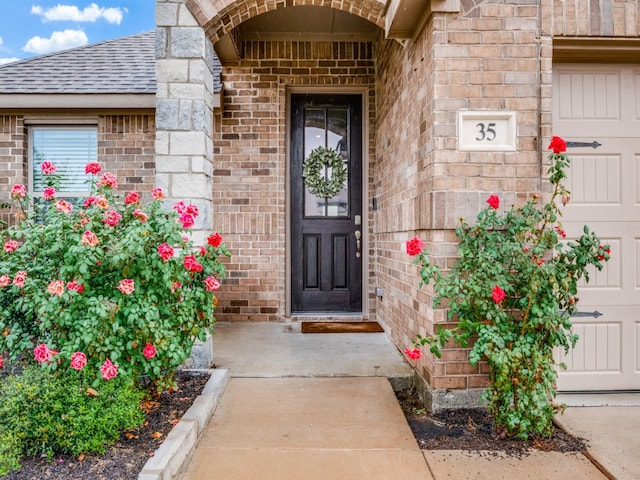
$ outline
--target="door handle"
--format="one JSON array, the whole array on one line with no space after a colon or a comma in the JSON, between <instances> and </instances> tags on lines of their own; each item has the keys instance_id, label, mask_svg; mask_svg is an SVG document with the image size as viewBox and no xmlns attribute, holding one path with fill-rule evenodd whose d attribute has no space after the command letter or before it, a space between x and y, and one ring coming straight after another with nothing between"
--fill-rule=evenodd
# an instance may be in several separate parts
<instances>
[{"instance_id":1,"label":"door handle","mask_svg":"<svg viewBox=\"0 0 640 480\"><path fill-rule=\"evenodd\" d=\"M361 232L360 230L356 230L355 232L356 244L356 258L360 258L361 254Z\"/></svg>"}]
</instances>

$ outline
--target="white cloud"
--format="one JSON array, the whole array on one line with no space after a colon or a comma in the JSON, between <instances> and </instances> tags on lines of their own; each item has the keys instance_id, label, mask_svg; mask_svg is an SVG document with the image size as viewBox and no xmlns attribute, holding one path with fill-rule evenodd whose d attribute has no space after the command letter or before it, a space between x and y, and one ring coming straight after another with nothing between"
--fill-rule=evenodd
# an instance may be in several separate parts
<instances>
[{"instance_id":1,"label":"white cloud","mask_svg":"<svg viewBox=\"0 0 640 480\"><path fill-rule=\"evenodd\" d=\"M119 25L123 19L123 15L128 9L99 7L96 3L92 3L81 11L76 5L58 5L48 9L44 9L40 6L32 5L31 13L42 17L43 21L62 21L89 22L93 23L102 18L109 23Z\"/></svg>"},{"instance_id":2,"label":"white cloud","mask_svg":"<svg viewBox=\"0 0 640 480\"><path fill-rule=\"evenodd\" d=\"M9 58L0 58L0 65L2 65L18 61L19 60L21 60L18 58L13 57Z\"/></svg>"},{"instance_id":3,"label":"white cloud","mask_svg":"<svg viewBox=\"0 0 640 480\"><path fill-rule=\"evenodd\" d=\"M3 41L2 37L0 37L0 47L2 45Z\"/></svg>"},{"instance_id":4,"label":"white cloud","mask_svg":"<svg viewBox=\"0 0 640 480\"><path fill-rule=\"evenodd\" d=\"M80 30L72 30L68 29L63 31L54 31L49 39L36 36L32 37L21 50L28 52L39 54L43 54L66 49L85 45L88 43L88 39L85 33Z\"/></svg>"}]
</instances>

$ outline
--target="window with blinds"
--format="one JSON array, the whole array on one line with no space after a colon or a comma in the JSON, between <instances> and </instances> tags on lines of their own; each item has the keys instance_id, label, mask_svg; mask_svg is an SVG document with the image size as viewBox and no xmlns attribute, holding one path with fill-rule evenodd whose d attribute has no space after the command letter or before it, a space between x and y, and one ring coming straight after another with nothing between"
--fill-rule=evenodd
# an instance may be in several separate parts
<instances>
[{"instance_id":1,"label":"window with blinds","mask_svg":"<svg viewBox=\"0 0 640 480\"><path fill-rule=\"evenodd\" d=\"M57 168L56 173L60 178L60 187L58 191L66 197L71 197L85 195L89 190L88 177L85 173L85 165L89 162L97 162L97 128L93 127L32 127L30 131L30 150L32 170L32 192L36 197L44 191L41 166L45 160L54 163Z\"/></svg>"}]
</instances>

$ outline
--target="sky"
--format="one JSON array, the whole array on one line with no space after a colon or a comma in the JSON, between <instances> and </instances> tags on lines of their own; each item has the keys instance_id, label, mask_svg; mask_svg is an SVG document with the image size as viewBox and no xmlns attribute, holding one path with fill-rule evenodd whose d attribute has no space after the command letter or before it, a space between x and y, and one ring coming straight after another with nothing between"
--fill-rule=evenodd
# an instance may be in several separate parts
<instances>
[{"instance_id":1,"label":"sky","mask_svg":"<svg viewBox=\"0 0 640 480\"><path fill-rule=\"evenodd\" d=\"M59 0L55 1L43 0L0 0L0 65L35 56L149 31L154 29L155 0Z\"/></svg>"}]
</instances>

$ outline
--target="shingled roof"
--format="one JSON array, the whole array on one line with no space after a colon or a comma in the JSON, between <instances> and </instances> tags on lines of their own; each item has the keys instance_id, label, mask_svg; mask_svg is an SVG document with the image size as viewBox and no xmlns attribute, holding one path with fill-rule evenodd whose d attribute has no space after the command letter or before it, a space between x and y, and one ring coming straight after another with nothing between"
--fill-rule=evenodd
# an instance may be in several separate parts
<instances>
[{"instance_id":1,"label":"shingled roof","mask_svg":"<svg viewBox=\"0 0 640 480\"><path fill-rule=\"evenodd\" d=\"M105 93L152 94L156 92L155 64L155 32L147 32L118 39L105 41L94 44L36 57L0 66L0 93L7 94L86 94Z\"/></svg>"}]
</instances>

